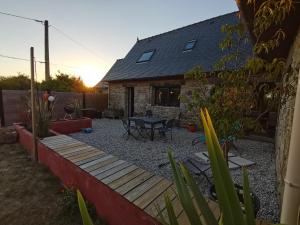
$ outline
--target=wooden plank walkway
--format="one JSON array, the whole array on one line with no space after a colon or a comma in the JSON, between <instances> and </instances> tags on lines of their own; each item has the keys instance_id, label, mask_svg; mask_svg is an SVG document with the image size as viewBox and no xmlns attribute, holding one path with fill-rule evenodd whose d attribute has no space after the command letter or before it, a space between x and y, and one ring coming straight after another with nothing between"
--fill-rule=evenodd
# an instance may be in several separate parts
<instances>
[{"instance_id":1,"label":"wooden plank walkway","mask_svg":"<svg viewBox=\"0 0 300 225\"><path fill-rule=\"evenodd\" d=\"M181 225L189 224L188 220L176 195L176 189L173 183L162 177L157 176L136 166L131 163L121 160L98 149L65 135L59 135L46 138L44 138L41 142L66 159L70 161L99 180L124 197L130 202L146 212L148 214L155 218L156 218L158 214L155 206L158 205L162 211L163 215L167 216L167 214L164 202L164 194L168 194L172 200L175 208L175 212ZM217 217L219 214L217 204L211 201L209 203Z\"/></svg>"},{"instance_id":2,"label":"wooden plank walkway","mask_svg":"<svg viewBox=\"0 0 300 225\"><path fill-rule=\"evenodd\" d=\"M41 142L64 158L68 160L78 167L96 178L98 181L103 183L135 205L151 216L157 218L158 215L156 207L157 205L162 210L162 214L167 218L167 213L164 202L164 195L168 194L173 203L174 209L180 225L190 225L186 215L176 194L176 188L174 184L163 177L157 176L130 163L108 154L98 149L65 135L59 135L45 138ZM217 218L220 215L219 208L216 202L208 200L209 205ZM261 225L266 224L260 221L257 224ZM201 213L199 210L199 214L201 217Z\"/></svg>"}]
</instances>

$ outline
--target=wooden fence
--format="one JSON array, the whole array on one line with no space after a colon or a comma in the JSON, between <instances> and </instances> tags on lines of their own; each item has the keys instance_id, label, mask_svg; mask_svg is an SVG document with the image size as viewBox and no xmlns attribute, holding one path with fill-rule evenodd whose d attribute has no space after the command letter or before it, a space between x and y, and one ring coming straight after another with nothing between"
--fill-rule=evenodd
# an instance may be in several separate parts
<instances>
[{"instance_id":1,"label":"wooden fence","mask_svg":"<svg viewBox=\"0 0 300 225\"><path fill-rule=\"evenodd\" d=\"M28 104L27 98L30 96L28 91L24 90L0 90L0 110L1 126L9 126L16 122L25 122L27 117L27 110L26 104ZM54 111L53 115L54 119L59 119L63 118L65 114L64 110L64 106L73 103L76 98L81 104L83 108L94 108L101 112L107 108L108 102L108 98L107 94L101 93L85 93L63 92L54 92L53 90L52 95L56 97ZM39 96L41 96L43 92L38 92Z\"/></svg>"}]
</instances>

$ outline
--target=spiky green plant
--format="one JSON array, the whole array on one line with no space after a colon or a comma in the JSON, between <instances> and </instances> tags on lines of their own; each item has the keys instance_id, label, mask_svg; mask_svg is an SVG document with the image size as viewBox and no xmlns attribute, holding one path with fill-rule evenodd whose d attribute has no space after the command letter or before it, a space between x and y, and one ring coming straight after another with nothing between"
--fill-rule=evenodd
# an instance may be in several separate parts
<instances>
[{"instance_id":1,"label":"spiky green plant","mask_svg":"<svg viewBox=\"0 0 300 225\"><path fill-rule=\"evenodd\" d=\"M85 202L81 193L78 189L77 192L78 203L79 207L81 216L82 217L83 225L93 225L93 223L86 206Z\"/></svg>"},{"instance_id":2,"label":"spiky green plant","mask_svg":"<svg viewBox=\"0 0 300 225\"><path fill-rule=\"evenodd\" d=\"M249 186L247 171L243 169L244 202L245 200L244 206L245 210L244 213L237 194L227 165L223 155L221 146L220 145L210 117L208 112L206 109L200 113L205 133L208 150L218 201L221 214L221 218L215 218L204 197L201 193L194 179L183 164L177 165L170 151L168 155L173 173L174 182L175 182L179 199L191 225L203 225L201 224L217 225L221 224L226 225L255 225L255 220ZM168 223L161 215L160 218L163 224L177 225L178 222L174 213L174 209L167 196L166 195L165 200L168 216ZM197 208L203 213L200 219L200 217L197 212Z\"/></svg>"},{"instance_id":3,"label":"spiky green plant","mask_svg":"<svg viewBox=\"0 0 300 225\"><path fill-rule=\"evenodd\" d=\"M48 101L44 101L40 98L38 97L36 101L37 120L37 125L36 123L37 129L38 137L43 138L48 136L49 134L50 123L52 115L54 109L55 101L50 104L49 105Z\"/></svg>"},{"instance_id":4,"label":"spiky green plant","mask_svg":"<svg viewBox=\"0 0 300 225\"><path fill-rule=\"evenodd\" d=\"M75 119L76 118L81 118L82 114L81 111L82 105L79 99L76 98L76 100L75 98L72 104L74 108Z\"/></svg>"}]
</instances>

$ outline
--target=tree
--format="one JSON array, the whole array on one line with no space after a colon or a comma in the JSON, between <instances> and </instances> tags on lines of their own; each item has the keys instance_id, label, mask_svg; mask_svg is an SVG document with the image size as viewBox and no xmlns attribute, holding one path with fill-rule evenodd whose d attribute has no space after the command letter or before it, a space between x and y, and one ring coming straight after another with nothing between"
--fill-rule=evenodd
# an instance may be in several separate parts
<instances>
[{"instance_id":1,"label":"tree","mask_svg":"<svg viewBox=\"0 0 300 225\"><path fill-rule=\"evenodd\" d=\"M30 89L30 80L28 76L22 73L18 73L18 75L16 76L11 76L7 77L3 76L0 76L0 88L10 90L26 90Z\"/></svg>"},{"instance_id":2,"label":"tree","mask_svg":"<svg viewBox=\"0 0 300 225\"><path fill-rule=\"evenodd\" d=\"M62 73L59 70L57 74L56 74L54 80L53 78L47 81L42 81L41 83L37 82L37 84L38 88L42 90L46 90L48 89L53 91L68 92L91 92L96 93L102 91L94 87L87 87L80 78L73 75ZM19 72L17 76L0 76L0 88L10 90L26 90L30 89L30 79L28 75Z\"/></svg>"},{"instance_id":3,"label":"tree","mask_svg":"<svg viewBox=\"0 0 300 225\"><path fill-rule=\"evenodd\" d=\"M187 73L186 77L196 79L200 86L192 92L192 97L186 96L182 97L187 103L189 109L198 112L200 108L207 107L210 112L215 123L215 128L220 139L227 140L239 135L243 135L245 131L262 129L258 120L268 112L277 109L282 100L282 96L289 96L293 95L291 86L294 84L283 84L283 77L289 77L290 71L285 68L286 63L284 59L275 58L268 60L264 56L272 52L285 38L284 32L280 29L276 30L269 40L262 40L261 37L263 32L267 31L270 26L282 23L291 8L290 1L286 1L270 0L265 4L258 8L255 14L254 27L254 32L256 39L253 49L253 55L244 61L242 60L243 54L242 44L248 41L245 28L242 24L232 25L226 25L222 27L225 37L219 46L225 55L218 61L215 64L214 72L209 74L202 70L200 66ZM211 79L215 79L215 83L208 96L206 90ZM248 117L253 110L260 112L254 117ZM260 100L266 97L268 101L261 107ZM249 4L255 4L255 1L249 1Z\"/></svg>"},{"instance_id":4,"label":"tree","mask_svg":"<svg viewBox=\"0 0 300 225\"><path fill-rule=\"evenodd\" d=\"M68 74L62 73L58 71L58 75L57 73L55 79L50 79L49 81L45 81L41 82L40 87L40 89L44 90L48 89L53 91L68 92L80 92L89 91L89 88L86 87L83 82L79 77L72 76Z\"/></svg>"}]
</instances>

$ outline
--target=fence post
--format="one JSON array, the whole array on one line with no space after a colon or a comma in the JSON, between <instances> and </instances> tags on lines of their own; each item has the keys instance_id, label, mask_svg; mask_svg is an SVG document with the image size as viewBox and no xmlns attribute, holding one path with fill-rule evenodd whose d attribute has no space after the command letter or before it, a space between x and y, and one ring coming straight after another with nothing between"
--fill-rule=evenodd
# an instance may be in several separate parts
<instances>
[{"instance_id":1,"label":"fence post","mask_svg":"<svg viewBox=\"0 0 300 225\"><path fill-rule=\"evenodd\" d=\"M1 123L1 127L4 127L5 125L4 109L3 106L3 100L2 87L0 90L0 115L1 119L0 117Z\"/></svg>"},{"instance_id":2,"label":"fence post","mask_svg":"<svg viewBox=\"0 0 300 225\"><path fill-rule=\"evenodd\" d=\"M35 103L36 98L35 97L35 84L34 77L35 73L34 60L34 48L32 47L30 47L30 60L31 78L31 105L32 123L32 132L33 138L32 142L33 146L33 159L36 161L38 161L37 140L36 135L36 107Z\"/></svg>"},{"instance_id":3,"label":"fence post","mask_svg":"<svg viewBox=\"0 0 300 225\"><path fill-rule=\"evenodd\" d=\"M82 92L82 108L86 108L86 93L84 92Z\"/></svg>"}]
</instances>

